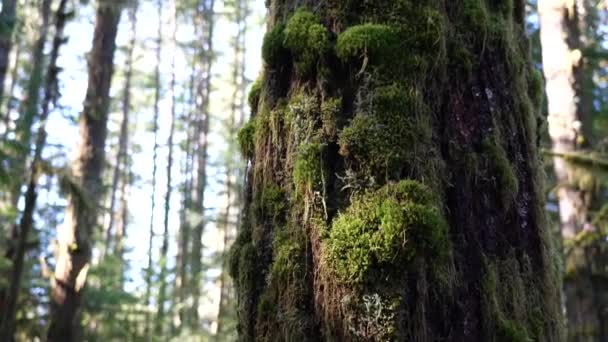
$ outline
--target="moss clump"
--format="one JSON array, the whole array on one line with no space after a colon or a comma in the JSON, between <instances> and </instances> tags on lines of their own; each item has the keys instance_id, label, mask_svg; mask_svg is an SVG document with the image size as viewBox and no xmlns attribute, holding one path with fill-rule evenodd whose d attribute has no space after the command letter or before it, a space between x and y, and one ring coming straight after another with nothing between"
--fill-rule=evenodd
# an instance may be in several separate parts
<instances>
[{"instance_id":1,"label":"moss clump","mask_svg":"<svg viewBox=\"0 0 608 342\"><path fill-rule=\"evenodd\" d=\"M248 95L248 102L252 115L255 115L257 112L260 98L262 89L262 83L263 83L261 78L258 78L252 85Z\"/></svg>"},{"instance_id":2,"label":"moss clump","mask_svg":"<svg viewBox=\"0 0 608 342\"><path fill-rule=\"evenodd\" d=\"M415 91L396 84L380 87L374 90L371 96L369 108L357 114L339 136L340 154L346 157L364 169L364 173L371 175L385 174L390 178L399 175L408 162L415 163L413 153L417 144L427 142L431 134L431 129L427 107L424 104L419 94Z\"/></svg>"},{"instance_id":3,"label":"moss clump","mask_svg":"<svg viewBox=\"0 0 608 342\"><path fill-rule=\"evenodd\" d=\"M506 152L502 146L500 145L495 137L491 137L483 140L483 148L488 157L492 169L493 175L496 179L498 183L497 186L502 204L507 208L511 206L515 199L519 191L519 182L514 168L508 158Z\"/></svg>"},{"instance_id":4,"label":"moss clump","mask_svg":"<svg viewBox=\"0 0 608 342\"><path fill-rule=\"evenodd\" d=\"M238 133L238 139L240 150L244 158L251 158L253 155L255 147L255 135L256 127L255 118L251 118L246 124L244 124L241 128Z\"/></svg>"},{"instance_id":5,"label":"moss clump","mask_svg":"<svg viewBox=\"0 0 608 342\"><path fill-rule=\"evenodd\" d=\"M503 319L499 319L498 321L496 335L497 333L497 342L529 342L534 341L529 338L527 333L525 329L519 326L511 320Z\"/></svg>"},{"instance_id":6,"label":"moss clump","mask_svg":"<svg viewBox=\"0 0 608 342\"><path fill-rule=\"evenodd\" d=\"M289 55L289 51L285 48L284 43L285 40L284 27L283 25L277 24L268 31L265 35L263 40L262 49L262 57L266 64L272 67L282 65L287 60Z\"/></svg>"},{"instance_id":7,"label":"moss clump","mask_svg":"<svg viewBox=\"0 0 608 342\"><path fill-rule=\"evenodd\" d=\"M485 4L485 1L481 0L464 0L462 3L462 12L460 17L462 18L462 23L466 28L465 32L472 34L479 34L483 35L487 34L489 23L489 16L488 11Z\"/></svg>"},{"instance_id":8,"label":"moss clump","mask_svg":"<svg viewBox=\"0 0 608 342\"><path fill-rule=\"evenodd\" d=\"M306 75L311 72L321 57L328 51L330 46L329 33L325 27L320 23L320 19L314 14L304 9L298 9L289 20L285 28L285 46L290 49L295 59L296 71L302 75Z\"/></svg>"},{"instance_id":9,"label":"moss clump","mask_svg":"<svg viewBox=\"0 0 608 342\"><path fill-rule=\"evenodd\" d=\"M260 197L259 204L261 211L260 215L257 217L265 218L269 218L274 221L281 216L287 207L285 191L275 184L270 184L263 188Z\"/></svg>"},{"instance_id":10,"label":"moss clump","mask_svg":"<svg viewBox=\"0 0 608 342\"><path fill-rule=\"evenodd\" d=\"M399 38L395 31L391 26L379 24L364 24L362 25L356 25L349 28L338 36L336 48L336 53L338 57L344 61L354 58L375 58L389 57L393 52L399 40Z\"/></svg>"},{"instance_id":11,"label":"moss clump","mask_svg":"<svg viewBox=\"0 0 608 342\"><path fill-rule=\"evenodd\" d=\"M337 127L336 118L338 118L342 111L342 98L329 98L324 101L321 105L321 118L323 126L323 132L327 137L332 138L337 135Z\"/></svg>"},{"instance_id":12,"label":"moss clump","mask_svg":"<svg viewBox=\"0 0 608 342\"><path fill-rule=\"evenodd\" d=\"M326 260L340 280L345 283L363 283L371 270L390 270L395 266L411 260L416 256L428 256L442 261L449 251L448 226L438 208L433 203L431 190L417 181L407 180L387 185L378 190L361 195L355 199L349 208L335 219L326 242Z\"/></svg>"},{"instance_id":13,"label":"moss clump","mask_svg":"<svg viewBox=\"0 0 608 342\"><path fill-rule=\"evenodd\" d=\"M325 146L324 144L316 143L308 143L300 146L297 155L293 171L294 179L297 188L301 190L307 189L309 190L318 189L323 181L323 172L322 157Z\"/></svg>"},{"instance_id":14,"label":"moss clump","mask_svg":"<svg viewBox=\"0 0 608 342\"><path fill-rule=\"evenodd\" d=\"M540 71L536 69L531 68L528 74L528 94L535 108L539 108L542 104L544 97L544 82L543 77Z\"/></svg>"}]
</instances>

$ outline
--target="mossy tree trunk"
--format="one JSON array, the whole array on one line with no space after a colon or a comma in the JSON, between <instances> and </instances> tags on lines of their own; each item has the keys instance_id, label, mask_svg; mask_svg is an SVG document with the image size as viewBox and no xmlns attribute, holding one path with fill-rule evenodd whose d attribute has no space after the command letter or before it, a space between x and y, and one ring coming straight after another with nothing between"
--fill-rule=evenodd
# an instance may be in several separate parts
<instances>
[{"instance_id":1,"label":"mossy tree trunk","mask_svg":"<svg viewBox=\"0 0 608 342\"><path fill-rule=\"evenodd\" d=\"M568 341L604 341L608 339L608 304L601 294L605 282L602 278L599 263L599 251L594 244L585 243L581 237L587 234L595 234L597 230L590 218L590 212L593 208L598 187L591 170L583 171L562 155L582 152L592 139L591 104L593 100L590 93L593 87L589 85L591 72L588 59L582 54L585 48L585 33L587 1L579 0L570 2L542 0L538 3L541 28L541 37L544 73L547 80L548 120L554 155L554 167L558 183L556 192L560 210L559 221L564 249L565 261L564 290Z\"/></svg>"},{"instance_id":2,"label":"mossy tree trunk","mask_svg":"<svg viewBox=\"0 0 608 342\"><path fill-rule=\"evenodd\" d=\"M529 61L528 44L524 32L524 1L447 0L299 1L269 1L269 26L262 53L265 63L262 82L254 87L250 97L256 114L238 135L243 153L249 158L243 226L231 253L230 266L238 291L239 332L241 340L302 341L336 340L417 341L562 341L559 285L550 234L544 218L542 178L538 150L542 80Z\"/></svg>"},{"instance_id":3,"label":"mossy tree trunk","mask_svg":"<svg viewBox=\"0 0 608 342\"><path fill-rule=\"evenodd\" d=\"M68 199L64 225L58 229L58 251L52 287L50 320L47 341L52 342L60 341L67 342L79 340L78 334L80 329L79 314L81 300L92 253L93 233L97 226L97 213L95 199L103 197L102 173L105 160L105 142L107 134L107 123L110 100L109 93L114 67L113 63L116 46L115 40L122 8L124 1L114 1L110 3L99 1L96 15L96 22L91 53L88 68L88 85L83 110L80 116L80 139L72 169L75 185Z\"/></svg>"}]
</instances>

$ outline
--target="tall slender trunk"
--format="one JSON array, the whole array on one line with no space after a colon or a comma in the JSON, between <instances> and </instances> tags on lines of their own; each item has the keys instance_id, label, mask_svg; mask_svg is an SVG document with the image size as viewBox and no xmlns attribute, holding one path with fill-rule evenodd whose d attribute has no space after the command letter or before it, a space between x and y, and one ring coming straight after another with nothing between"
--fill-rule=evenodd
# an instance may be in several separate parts
<instances>
[{"instance_id":1,"label":"tall slender trunk","mask_svg":"<svg viewBox=\"0 0 608 342\"><path fill-rule=\"evenodd\" d=\"M173 187L172 186L172 174L174 154L174 136L176 120L176 102L175 89L176 85L175 52L173 54L171 65L172 74L170 83L171 103L171 117L170 130L167 145L169 150L168 152L166 174L167 174L166 185L166 190L164 208L164 218L163 222L164 226L162 244L160 254L160 274L159 278L160 284L158 298L158 307L155 330L158 335L162 335L165 316L165 310L167 279L166 281L169 240L169 226L170 204ZM177 14L175 4L172 4L172 23L173 27L172 32L172 50L175 51L177 47Z\"/></svg>"},{"instance_id":2,"label":"tall slender trunk","mask_svg":"<svg viewBox=\"0 0 608 342\"><path fill-rule=\"evenodd\" d=\"M22 157L14 159L11 169L13 173L15 181L11 194L11 202L15 207L21 195L21 187L26 168L27 158L30 154L30 150L32 131L32 127L36 118L39 114L40 96L40 88L42 87L44 79L44 48L46 43L49 30L52 0L43 0L40 11L41 15L39 32L32 55L32 70L30 73L26 93L26 97L22 103L20 114L16 121L15 134L17 143L23 151Z\"/></svg>"},{"instance_id":3,"label":"tall slender trunk","mask_svg":"<svg viewBox=\"0 0 608 342\"><path fill-rule=\"evenodd\" d=\"M528 42L524 29L526 1L447 0L431 1L359 1L289 0L269 2L269 28L261 51L265 62L262 87L250 95L257 114L240 135L241 148L252 164L247 180L245 218L231 253L230 266L237 288L240 339L244 341L563 341L559 283L551 233L545 219L539 143L542 83L530 60Z\"/></svg>"},{"instance_id":4,"label":"tall slender trunk","mask_svg":"<svg viewBox=\"0 0 608 342\"><path fill-rule=\"evenodd\" d=\"M202 0L202 5L198 14L200 39L202 46L199 50L200 75L197 90L197 112L200 116L197 121L197 171L194 189L193 206L200 217L194 226L192 244L192 275L190 287L193 299L190 311L190 316L196 327L199 323L199 306L201 293L202 269L202 239L205 226L205 191L207 183L207 167L208 137L210 125L209 104L213 50L214 8L215 0Z\"/></svg>"},{"instance_id":5,"label":"tall slender trunk","mask_svg":"<svg viewBox=\"0 0 608 342\"><path fill-rule=\"evenodd\" d=\"M127 158L127 152L129 136L129 128L130 122L129 117L131 106L131 88L133 72L133 61L137 32L137 18L138 2L135 2L129 11L129 15L131 23L131 36L128 44L127 53L127 58L125 64L125 82L123 91L122 106L122 119L120 128L118 149L115 163L113 171L111 188L108 226L106 228L106 232L104 248L104 255L110 250L112 250L111 244L114 224L117 213L115 213L116 197L120 175L129 171L121 170L121 162ZM125 163L122 167L126 167Z\"/></svg>"},{"instance_id":6,"label":"tall slender trunk","mask_svg":"<svg viewBox=\"0 0 608 342\"><path fill-rule=\"evenodd\" d=\"M33 227L38 191L38 181L41 171L42 154L46 143L46 124L50 111L50 106L57 98L56 90L59 70L57 63L60 48L64 41L63 34L67 19L66 12L67 0L61 0L56 15L55 31L49 64L47 68L43 99L40 117L40 125L38 129L34 155L30 167L27 188L24 198L25 206L17 228L18 236L13 261L10 287L5 297L0 326L0 341L8 341L13 339L14 322L24 269L24 262L28 237Z\"/></svg>"},{"instance_id":7,"label":"tall slender trunk","mask_svg":"<svg viewBox=\"0 0 608 342\"><path fill-rule=\"evenodd\" d=\"M175 295L174 302L177 303L176 321L175 328L178 333L184 323L186 311L185 302L186 304L188 278L187 277L190 260L190 235L192 226L190 216L192 208L192 190L193 178L192 174L193 168L193 153L192 148L194 131L192 127L195 109L194 101L195 87L195 65L193 62L188 93L189 103L188 113L184 115L186 123L186 137L182 167L182 173L185 179L183 184L182 193L182 204L180 215L180 223L179 236L176 260Z\"/></svg>"},{"instance_id":8,"label":"tall slender trunk","mask_svg":"<svg viewBox=\"0 0 608 342\"><path fill-rule=\"evenodd\" d=\"M152 181L151 203L148 252L148 260L146 280L146 302L149 308L146 312L145 325L145 336L149 336L150 332L150 312L152 296L151 294L152 288L153 260L152 254L154 238L155 234L154 227L156 200L156 183L158 151L159 146L158 141L159 121L159 107L161 86L160 81L160 71L162 40L162 2L157 2L158 14L157 40L156 57L156 65L154 77L155 90L154 105L153 130L154 137L153 158Z\"/></svg>"},{"instance_id":9,"label":"tall slender trunk","mask_svg":"<svg viewBox=\"0 0 608 342\"><path fill-rule=\"evenodd\" d=\"M23 51L23 42L17 42L14 49L13 60L11 71L10 85L7 93L3 95L1 103L6 103L4 115L3 120L4 129L3 136L6 137L10 131L11 113L12 109L12 104L15 92L15 87L18 82L19 74L21 55ZM0 105L0 110L2 108Z\"/></svg>"},{"instance_id":10,"label":"tall slender trunk","mask_svg":"<svg viewBox=\"0 0 608 342\"><path fill-rule=\"evenodd\" d=\"M558 185L557 196L560 214L560 226L563 243L566 247L564 289L566 314L568 323L568 341L601 341L608 340L608 309L608 305L597 298L594 285L593 262L589 256L591 249L578 246L575 242L578 234L593 228L588 217L595 189L583 187L575 181L577 170L561 155L579 152L591 139L591 99L589 95L588 73L585 58L582 53L584 49L584 31L586 7L585 1L570 2L541 0L538 4L541 29L541 39L543 54L543 65L546 83L549 112L548 122L554 155L554 166Z\"/></svg>"},{"instance_id":11,"label":"tall slender trunk","mask_svg":"<svg viewBox=\"0 0 608 342\"><path fill-rule=\"evenodd\" d=\"M248 10L248 5L247 1L237 0L234 5L235 7L235 21L237 25L237 32L234 38L234 54L232 79L233 89L230 115L228 129L228 134L230 141L236 141L237 126L241 125L243 120L245 110L246 84L245 72L246 56L246 37ZM231 222L231 211L234 206L238 208L240 204L238 195L232 196L236 191L236 184L233 184L233 179L239 180L238 176L235 178L235 157L229 152L226 164L226 183L227 202L223 218L223 225L222 268L220 276L220 294L217 321L216 335L220 337L223 332L224 328L225 313L228 305L228 300L231 289L228 282L228 251L233 239L230 235L236 233L238 225ZM235 144L229 144L233 149ZM237 123L237 115L239 118Z\"/></svg>"},{"instance_id":12,"label":"tall slender trunk","mask_svg":"<svg viewBox=\"0 0 608 342\"><path fill-rule=\"evenodd\" d=\"M6 73L8 69L10 52L12 47L13 36L13 32L16 25L16 0L2 0L2 10L0 13L0 108L4 97L4 88Z\"/></svg>"},{"instance_id":13,"label":"tall slender trunk","mask_svg":"<svg viewBox=\"0 0 608 342\"><path fill-rule=\"evenodd\" d=\"M115 41L122 8L125 4L121 1L114 1L110 4L105 2L98 3L93 41L88 70L89 79L83 110L80 117L80 139L72 169L72 175L80 190L69 195L64 224L58 231L58 253L51 296L51 309L48 342L68 342L76 340L80 325L78 314L92 251L94 230L97 225L97 213L95 199L103 197L102 173L105 160L105 144L107 133L107 123L110 100L109 94L114 67L113 63L116 46Z\"/></svg>"}]
</instances>

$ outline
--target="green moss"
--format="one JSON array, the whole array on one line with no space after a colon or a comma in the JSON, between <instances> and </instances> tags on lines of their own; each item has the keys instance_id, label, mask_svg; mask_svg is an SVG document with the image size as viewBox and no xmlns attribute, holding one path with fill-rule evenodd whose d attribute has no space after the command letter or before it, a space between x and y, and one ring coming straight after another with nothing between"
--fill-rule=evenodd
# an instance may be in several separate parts
<instances>
[{"instance_id":1,"label":"green moss","mask_svg":"<svg viewBox=\"0 0 608 342\"><path fill-rule=\"evenodd\" d=\"M266 64L272 67L281 65L287 61L289 54L287 49L285 48L284 43L285 39L284 26L277 24L268 31L265 35L263 40L262 49L262 57Z\"/></svg>"},{"instance_id":2,"label":"green moss","mask_svg":"<svg viewBox=\"0 0 608 342\"><path fill-rule=\"evenodd\" d=\"M399 183L387 185L375 191L358 196L347 210L339 215L332 224L331 230L326 241L326 260L341 281L347 283L360 283L365 281L371 268L389 270L394 266L407 262L417 255L430 257L440 262L450 250L447 234L447 225L438 208L431 204L432 194L430 189L418 182L410 180L406 180Z\"/></svg>"},{"instance_id":3,"label":"green moss","mask_svg":"<svg viewBox=\"0 0 608 342\"><path fill-rule=\"evenodd\" d=\"M325 135L331 139L337 135L337 125L336 121L342 112L342 98L332 98L326 99L321 105L321 118L323 126L323 131Z\"/></svg>"},{"instance_id":4,"label":"green moss","mask_svg":"<svg viewBox=\"0 0 608 342\"><path fill-rule=\"evenodd\" d=\"M244 124L241 128L238 133L238 139L240 150L244 158L251 158L253 155L255 147L255 139L256 123L255 118L251 118L246 124Z\"/></svg>"},{"instance_id":5,"label":"green moss","mask_svg":"<svg viewBox=\"0 0 608 342\"><path fill-rule=\"evenodd\" d=\"M287 207L285 191L275 184L270 184L263 188L260 198L260 203L259 204L262 211L260 217L271 218L269 219L275 220L280 217L284 212Z\"/></svg>"},{"instance_id":6,"label":"green moss","mask_svg":"<svg viewBox=\"0 0 608 342\"><path fill-rule=\"evenodd\" d=\"M431 131L428 110L417 91L395 84L376 88L371 96L369 113L364 111L355 115L348 126L339 134L340 154L355 162L368 175L387 175L389 179L399 174L408 163L417 163L415 152L421 149L420 145L426 143L430 137Z\"/></svg>"},{"instance_id":7,"label":"green moss","mask_svg":"<svg viewBox=\"0 0 608 342\"><path fill-rule=\"evenodd\" d=\"M248 103L253 117L257 112L260 98L262 89L263 82L263 78L258 78L252 85L248 95Z\"/></svg>"},{"instance_id":8,"label":"green moss","mask_svg":"<svg viewBox=\"0 0 608 342\"><path fill-rule=\"evenodd\" d=\"M319 60L328 51L330 46L329 33L325 27L320 23L320 19L314 14L304 9L298 9L289 20L285 28L285 46L290 49L295 59L296 71L302 75L307 75L312 71Z\"/></svg>"},{"instance_id":9,"label":"green moss","mask_svg":"<svg viewBox=\"0 0 608 342\"><path fill-rule=\"evenodd\" d=\"M483 35L487 33L489 22L489 15L484 0L462 0L462 11L461 15L462 23L466 29L462 31L468 32L472 34L479 34Z\"/></svg>"},{"instance_id":10,"label":"green moss","mask_svg":"<svg viewBox=\"0 0 608 342\"><path fill-rule=\"evenodd\" d=\"M528 75L528 95L532 101L535 108L539 108L542 104L544 97L544 82L542 74L538 69L530 68Z\"/></svg>"},{"instance_id":11,"label":"green moss","mask_svg":"<svg viewBox=\"0 0 608 342\"><path fill-rule=\"evenodd\" d=\"M318 143L308 143L300 146L298 150L293 172L295 185L299 190L310 189L308 190L318 189L322 184L324 176L323 173L323 169L322 158L325 145Z\"/></svg>"},{"instance_id":12,"label":"green moss","mask_svg":"<svg viewBox=\"0 0 608 342\"><path fill-rule=\"evenodd\" d=\"M336 47L336 53L338 57L344 61L354 58L371 58L378 59L392 55L399 41L399 37L391 26L378 24L363 24L349 27L348 29L339 35Z\"/></svg>"},{"instance_id":13,"label":"green moss","mask_svg":"<svg viewBox=\"0 0 608 342\"><path fill-rule=\"evenodd\" d=\"M505 150L498 142L496 137L485 138L482 143L484 151L487 155L492 167L492 176L496 177L497 183L497 189L500 193L500 198L504 206L509 207L512 205L519 191L519 182L514 168L508 158Z\"/></svg>"},{"instance_id":14,"label":"green moss","mask_svg":"<svg viewBox=\"0 0 608 342\"><path fill-rule=\"evenodd\" d=\"M532 342L533 340L529 338L525 328L522 327L510 320L504 319L499 319L498 321L496 335L497 333L497 342Z\"/></svg>"}]
</instances>

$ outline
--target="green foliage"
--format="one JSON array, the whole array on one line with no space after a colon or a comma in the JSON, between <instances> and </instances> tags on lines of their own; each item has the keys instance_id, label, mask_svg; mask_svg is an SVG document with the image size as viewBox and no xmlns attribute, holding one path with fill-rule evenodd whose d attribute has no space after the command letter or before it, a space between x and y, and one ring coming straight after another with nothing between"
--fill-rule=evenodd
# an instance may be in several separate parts
<instances>
[{"instance_id":1,"label":"green foliage","mask_svg":"<svg viewBox=\"0 0 608 342\"><path fill-rule=\"evenodd\" d=\"M242 126L238 133L238 139L240 150L244 158L250 158L253 156L255 145L255 140L256 122L255 118L251 118L247 123Z\"/></svg>"},{"instance_id":2,"label":"green foliage","mask_svg":"<svg viewBox=\"0 0 608 342\"><path fill-rule=\"evenodd\" d=\"M363 24L350 27L339 35L336 46L336 53L339 58L345 61L352 58L361 58L368 57L378 59L391 56L396 45L399 41L399 37L391 26L379 24Z\"/></svg>"},{"instance_id":3,"label":"green foliage","mask_svg":"<svg viewBox=\"0 0 608 342\"><path fill-rule=\"evenodd\" d=\"M307 75L312 71L319 59L323 57L330 47L329 34L327 30L320 22L319 18L314 14L304 9L298 9L289 20L285 28L285 46L290 49L295 59L296 70L302 75Z\"/></svg>"},{"instance_id":4,"label":"green foliage","mask_svg":"<svg viewBox=\"0 0 608 342\"><path fill-rule=\"evenodd\" d=\"M263 40L262 49L262 57L266 64L270 66L278 66L287 61L289 55L287 50L285 49L284 44L285 37L284 30L284 26L277 24L268 31L265 35Z\"/></svg>"},{"instance_id":5,"label":"green foliage","mask_svg":"<svg viewBox=\"0 0 608 342\"><path fill-rule=\"evenodd\" d=\"M327 241L325 258L332 269L341 281L347 283L361 283L365 281L371 269L382 269L389 270L396 265L401 265L417 256L427 256L439 262L443 261L450 248L447 232L447 225L439 209L433 203L431 190L417 181L407 180L394 184L389 184L375 191L364 194L355 199L349 208L334 220Z\"/></svg>"}]
</instances>

